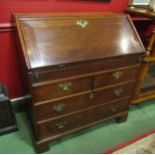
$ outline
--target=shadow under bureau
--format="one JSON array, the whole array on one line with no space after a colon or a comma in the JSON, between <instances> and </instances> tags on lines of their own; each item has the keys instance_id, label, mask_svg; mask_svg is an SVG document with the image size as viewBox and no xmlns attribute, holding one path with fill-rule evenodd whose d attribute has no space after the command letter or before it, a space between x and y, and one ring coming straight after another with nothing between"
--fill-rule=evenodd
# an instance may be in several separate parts
<instances>
[{"instance_id":1,"label":"shadow under bureau","mask_svg":"<svg viewBox=\"0 0 155 155\"><path fill-rule=\"evenodd\" d=\"M22 49L23 56L26 66L26 70L25 74L28 79L24 82L28 82L29 90L31 97L29 108L30 118L35 137L35 147L37 152L40 153L48 150L48 143L53 140L68 134L102 122L107 120L115 118L118 123L126 120L128 114L129 102L133 96L134 90L141 66L142 60L145 55L143 46L129 17L123 14L105 13L66 13L32 14L19 14L15 14L18 32Z\"/></svg>"}]
</instances>

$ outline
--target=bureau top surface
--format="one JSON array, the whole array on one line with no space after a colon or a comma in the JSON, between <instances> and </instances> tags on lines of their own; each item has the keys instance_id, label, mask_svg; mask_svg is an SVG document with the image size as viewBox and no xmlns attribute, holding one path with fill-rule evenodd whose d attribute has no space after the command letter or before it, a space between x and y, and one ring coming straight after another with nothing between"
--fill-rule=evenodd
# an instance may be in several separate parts
<instances>
[{"instance_id":1,"label":"bureau top surface","mask_svg":"<svg viewBox=\"0 0 155 155\"><path fill-rule=\"evenodd\" d=\"M143 46L139 38L129 17L125 15L121 14L114 14L110 13L105 14L99 13L82 13L67 13L65 14L15 14L16 18L18 32L20 37L20 40L24 54L28 69L32 69L36 68L52 66L69 63L74 63L92 60L102 59L104 58L124 55L133 54L144 52Z\"/></svg>"}]
</instances>

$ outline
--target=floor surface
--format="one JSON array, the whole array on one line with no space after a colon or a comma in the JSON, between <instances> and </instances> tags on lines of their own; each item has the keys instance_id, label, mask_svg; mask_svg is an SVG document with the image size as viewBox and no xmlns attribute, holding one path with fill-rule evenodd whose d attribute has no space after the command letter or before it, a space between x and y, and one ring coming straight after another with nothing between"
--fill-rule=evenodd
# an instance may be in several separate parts
<instances>
[{"instance_id":1,"label":"floor surface","mask_svg":"<svg viewBox=\"0 0 155 155\"><path fill-rule=\"evenodd\" d=\"M50 144L50 150L45 153L58 154L71 154L69 153L78 154L82 153L84 154L91 153L89 154L97 153L95 154L101 153L122 143L133 138L134 137L149 131L155 128L155 100L151 100L144 103L140 105L135 106L130 109L128 120L124 123L116 124L114 120L108 121L99 125L81 131L67 136L61 139L55 141ZM0 136L0 154L15 153L35 153L34 149L32 144L30 127L26 117L24 113L17 113L16 116L19 129L18 131L6 135Z\"/></svg>"}]
</instances>

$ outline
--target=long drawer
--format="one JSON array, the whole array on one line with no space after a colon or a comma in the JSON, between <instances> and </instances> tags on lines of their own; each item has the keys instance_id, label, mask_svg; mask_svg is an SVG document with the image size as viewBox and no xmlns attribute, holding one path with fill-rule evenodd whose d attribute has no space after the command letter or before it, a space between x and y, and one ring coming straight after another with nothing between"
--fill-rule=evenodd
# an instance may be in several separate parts
<instances>
[{"instance_id":1,"label":"long drawer","mask_svg":"<svg viewBox=\"0 0 155 155\"><path fill-rule=\"evenodd\" d=\"M38 128L40 140L41 139L49 137L74 129L78 128L90 123L104 119L117 114L128 110L128 98L120 101L109 104L96 106L95 108L90 108L84 111L79 112L64 116L57 119L53 119L51 120L38 122Z\"/></svg>"},{"instance_id":2,"label":"long drawer","mask_svg":"<svg viewBox=\"0 0 155 155\"><path fill-rule=\"evenodd\" d=\"M85 74L93 73L95 72L107 70L115 69L127 66L130 66L140 64L140 59L141 59L139 55L130 55L132 56L124 57L125 58L119 57L113 59L103 60L92 61L94 62L81 63L81 65L77 64L79 65L73 64L68 66L64 64L63 64L52 69L40 70L39 69L34 71L29 75L31 75L32 83L37 83L42 82L49 81L57 79L62 79L62 77L64 78L74 76Z\"/></svg>"},{"instance_id":3,"label":"long drawer","mask_svg":"<svg viewBox=\"0 0 155 155\"><path fill-rule=\"evenodd\" d=\"M101 90L94 91L93 93L90 92L75 96L66 98L64 99L53 101L49 101L36 104L35 107L37 117L37 120L42 120L57 116L68 113L78 110L86 108L100 104L105 104L110 101L114 100L118 100L120 98L126 97L132 95L133 89L133 83L124 83L126 84L116 86Z\"/></svg>"}]
</instances>

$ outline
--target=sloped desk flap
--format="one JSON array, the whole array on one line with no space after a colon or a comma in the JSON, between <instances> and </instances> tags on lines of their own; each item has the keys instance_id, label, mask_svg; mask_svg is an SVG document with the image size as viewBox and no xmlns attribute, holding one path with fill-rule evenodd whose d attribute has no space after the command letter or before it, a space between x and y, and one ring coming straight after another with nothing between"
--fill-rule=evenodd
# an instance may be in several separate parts
<instances>
[{"instance_id":1,"label":"sloped desk flap","mask_svg":"<svg viewBox=\"0 0 155 155\"><path fill-rule=\"evenodd\" d=\"M50 66L67 63L72 63L90 60L105 58L115 56L131 54L139 53L145 51L142 44L136 33L132 23L128 16L124 15L116 14L103 14L99 16L98 14L86 14L82 16L76 13L77 14L69 14L66 16L59 14L54 15L54 14L43 15L35 14L36 15L28 14L16 14L17 28L19 32L21 42L28 68L30 69L43 67Z\"/></svg>"}]
</instances>

